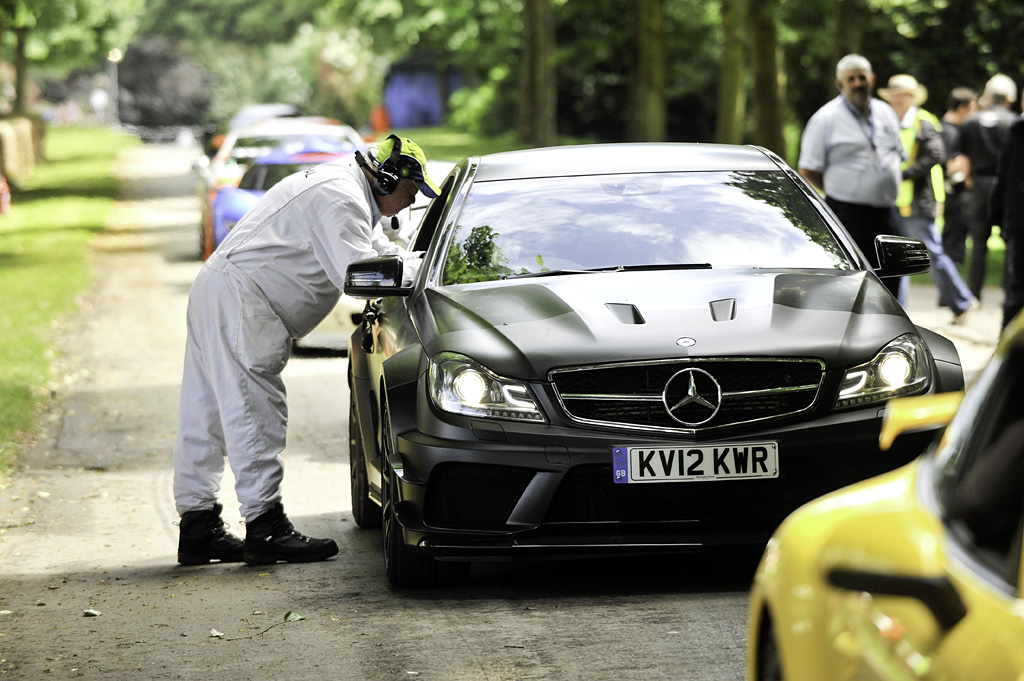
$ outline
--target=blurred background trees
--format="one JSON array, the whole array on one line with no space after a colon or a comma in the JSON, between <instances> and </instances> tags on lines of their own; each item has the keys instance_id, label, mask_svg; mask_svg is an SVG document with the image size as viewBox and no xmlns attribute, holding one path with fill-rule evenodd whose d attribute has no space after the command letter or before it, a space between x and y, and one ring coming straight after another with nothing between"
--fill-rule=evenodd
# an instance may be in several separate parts
<instances>
[{"instance_id":1,"label":"blurred background trees","mask_svg":"<svg viewBox=\"0 0 1024 681\"><path fill-rule=\"evenodd\" d=\"M871 59L881 85L897 72L913 73L932 93L926 107L941 115L949 89L963 84L980 90L987 78L1000 71L1024 83L1024 45L1016 36L1024 20L1024 4L989 0L288 0L0 0L0 57L5 62L3 99L13 111L40 100L54 107L106 87L120 122L145 126L220 124L244 103L283 101L363 127L386 110L396 128L443 123L485 134L511 131L530 144L552 144L559 134L601 141L632 140L756 142L792 160L803 122L834 93L834 66L841 54L857 51Z\"/></svg>"}]
</instances>

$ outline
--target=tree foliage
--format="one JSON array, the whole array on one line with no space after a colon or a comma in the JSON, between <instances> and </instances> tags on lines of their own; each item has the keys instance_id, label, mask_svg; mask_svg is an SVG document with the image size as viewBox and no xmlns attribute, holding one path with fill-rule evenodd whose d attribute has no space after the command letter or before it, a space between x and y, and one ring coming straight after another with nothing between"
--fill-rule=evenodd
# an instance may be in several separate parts
<instances>
[{"instance_id":1,"label":"tree foliage","mask_svg":"<svg viewBox=\"0 0 1024 681\"><path fill-rule=\"evenodd\" d=\"M988 77L1000 71L1024 82L1024 44L1016 36L1024 20L1024 4L989 0L295 0L284 2L243 0L0 0L0 47L11 62L20 49L31 68L56 73L89 66L99 68L108 49L129 46L124 67L129 76L147 70L131 62L162 50L173 78L138 78L137 87L174 85L172 101L201 109L187 120L221 121L247 101L287 101L361 125L380 98L392 64L414 64L435 70L444 89L448 73L458 72L465 87L451 99L451 120L487 133L518 129L527 140L551 140L551 132L597 140L658 139L689 141L718 139L762 144L781 152L781 128L798 126L835 93L834 66L841 54L856 51L871 59L881 86L893 73L912 73L932 91L927 107L940 114L946 93L957 85L981 88ZM136 105L149 96L133 92Z\"/></svg>"}]
</instances>

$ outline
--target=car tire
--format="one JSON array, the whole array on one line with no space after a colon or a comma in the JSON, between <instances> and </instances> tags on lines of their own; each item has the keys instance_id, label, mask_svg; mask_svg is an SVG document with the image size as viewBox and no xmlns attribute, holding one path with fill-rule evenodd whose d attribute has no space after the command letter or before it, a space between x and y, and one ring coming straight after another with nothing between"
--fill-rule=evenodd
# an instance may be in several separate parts
<instances>
[{"instance_id":1,"label":"car tire","mask_svg":"<svg viewBox=\"0 0 1024 681\"><path fill-rule=\"evenodd\" d=\"M766 612L762 621L758 645L757 658L757 681L783 681L780 656L772 622Z\"/></svg>"},{"instance_id":2,"label":"car tire","mask_svg":"<svg viewBox=\"0 0 1024 681\"><path fill-rule=\"evenodd\" d=\"M398 588L425 588L461 584L468 576L471 564L467 562L444 562L435 560L405 545L395 506L394 491L398 487L397 476L388 466L388 451L391 439L389 418L386 406L382 411L382 439L384 443L382 454L382 483L381 487L384 561L386 578L391 585Z\"/></svg>"},{"instance_id":3,"label":"car tire","mask_svg":"<svg viewBox=\"0 0 1024 681\"><path fill-rule=\"evenodd\" d=\"M356 418L354 402L350 404L349 425L349 449L351 503L353 519L360 528L372 529L381 527L382 521L382 509L370 499L368 477L366 462L362 444L362 439Z\"/></svg>"}]
</instances>

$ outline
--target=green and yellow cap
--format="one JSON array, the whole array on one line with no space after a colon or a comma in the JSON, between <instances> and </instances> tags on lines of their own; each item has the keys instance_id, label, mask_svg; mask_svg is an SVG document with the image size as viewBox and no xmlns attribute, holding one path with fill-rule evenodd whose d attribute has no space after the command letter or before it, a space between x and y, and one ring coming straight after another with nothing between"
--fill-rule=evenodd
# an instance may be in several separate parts
<instances>
[{"instance_id":1,"label":"green and yellow cap","mask_svg":"<svg viewBox=\"0 0 1024 681\"><path fill-rule=\"evenodd\" d=\"M427 159L422 149L409 138L400 138L400 144L398 170L398 174L401 179L410 179L414 180L422 193L430 198L436 198L441 192L431 179L426 175ZM397 137L393 135L379 144L376 157L379 164L383 164L391 156Z\"/></svg>"}]
</instances>

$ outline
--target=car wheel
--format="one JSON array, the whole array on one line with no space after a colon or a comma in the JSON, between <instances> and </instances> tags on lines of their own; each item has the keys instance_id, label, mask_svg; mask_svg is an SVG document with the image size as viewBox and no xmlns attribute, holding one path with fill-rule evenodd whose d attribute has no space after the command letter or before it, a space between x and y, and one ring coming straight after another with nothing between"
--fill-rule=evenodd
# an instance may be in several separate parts
<instances>
[{"instance_id":1,"label":"car wheel","mask_svg":"<svg viewBox=\"0 0 1024 681\"><path fill-rule=\"evenodd\" d=\"M354 402L350 406L349 424L350 462L350 479L351 501L353 519L360 528L381 528L382 518L381 509L370 499L367 468L361 435L356 418Z\"/></svg>"},{"instance_id":2,"label":"car wheel","mask_svg":"<svg viewBox=\"0 0 1024 681\"><path fill-rule=\"evenodd\" d=\"M382 411L383 442L382 461L383 470L381 490L382 500L383 543L386 578L391 585L400 588L417 588L454 585L463 582L468 575L471 565L467 562L445 562L437 561L405 545L395 507L394 492L397 487L397 476L387 465L390 443L390 421L385 407Z\"/></svg>"},{"instance_id":3,"label":"car wheel","mask_svg":"<svg viewBox=\"0 0 1024 681\"><path fill-rule=\"evenodd\" d=\"M771 620L766 613L762 625L759 640L757 662L757 681L783 681L779 651Z\"/></svg>"}]
</instances>

